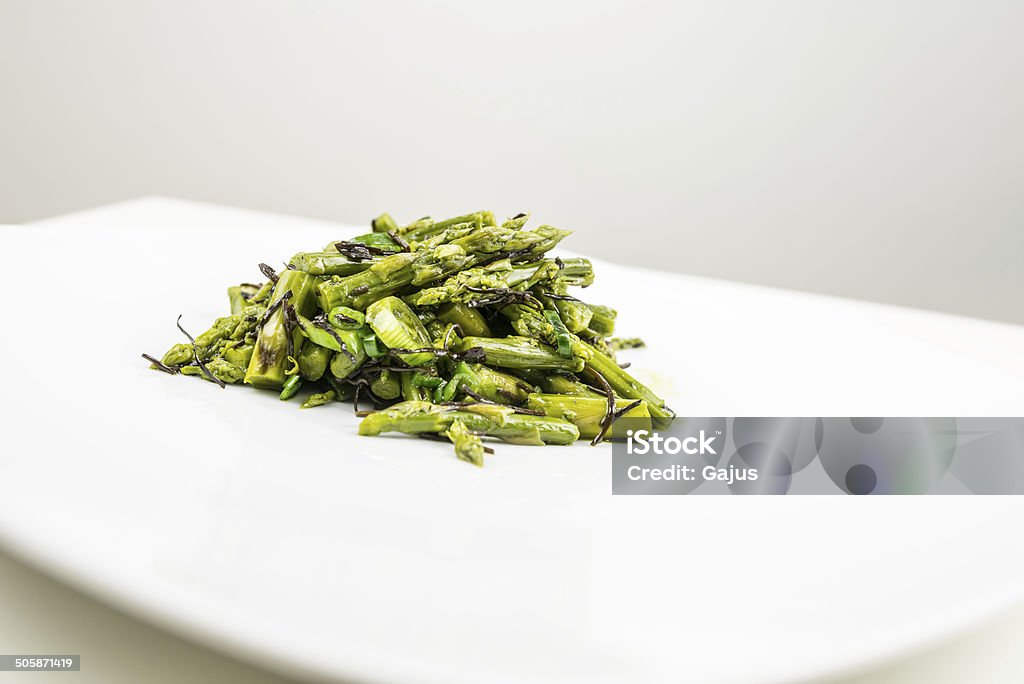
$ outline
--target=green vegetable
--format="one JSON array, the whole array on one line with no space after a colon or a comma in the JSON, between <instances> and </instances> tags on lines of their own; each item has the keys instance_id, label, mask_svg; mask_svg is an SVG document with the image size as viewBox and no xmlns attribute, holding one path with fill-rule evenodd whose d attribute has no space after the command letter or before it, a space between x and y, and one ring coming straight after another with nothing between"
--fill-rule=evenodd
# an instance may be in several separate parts
<instances>
[{"instance_id":1,"label":"green vegetable","mask_svg":"<svg viewBox=\"0 0 1024 684\"><path fill-rule=\"evenodd\" d=\"M648 408L655 429L665 429L668 425L674 414L654 392L634 378L609 357L603 353L595 350L591 347L593 353L586 366L586 370L591 374L600 374L615 393L624 398L631 399L641 399L647 402Z\"/></svg>"},{"instance_id":2,"label":"green vegetable","mask_svg":"<svg viewBox=\"0 0 1024 684\"><path fill-rule=\"evenodd\" d=\"M532 337L520 336L509 336L501 338L465 337L460 344L461 350L480 349L484 355L484 363L496 367L519 369L540 369L570 371L582 370L583 362L573 358L565 358L558 354L556 350Z\"/></svg>"},{"instance_id":3,"label":"green vegetable","mask_svg":"<svg viewBox=\"0 0 1024 684\"><path fill-rule=\"evenodd\" d=\"M588 325L595 332L603 336L613 335L615 328L615 321L617 317L617 311L608 307L599 305L590 305L592 315Z\"/></svg>"},{"instance_id":4,"label":"green vegetable","mask_svg":"<svg viewBox=\"0 0 1024 684\"><path fill-rule=\"evenodd\" d=\"M401 394L401 386L398 374L386 369L378 374L370 383L370 388L374 395L381 399L386 400L397 399Z\"/></svg>"},{"instance_id":5,"label":"green vegetable","mask_svg":"<svg viewBox=\"0 0 1024 684\"><path fill-rule=\"evenodd\" d=\"M359 331L338 331L337 333L344 345L344 350L335 352L330 364L330 371L335 378L342 379L349 377L367 361L368 357L364 347L363 338Z\"/></svg>"},{"instance_id":6,"label":"green vegetable","mask_svg":"<svg viewBox=\"0 0 1024 684\"><path fill-rule=\"evenodd\" d=\"M440 220L425 217L402 226L386 213L373 220L372 231L295 254L280 273L260 263L265 279L261 284L242 283L228 287L230 311L193 339L182 327L189 342L174 345L159 359L144 354L151 366L166 373L198 376L221 385L242 383L278 391L282 400L293 398L306 383L311 392L302 409L357 399L364 416L358 431L365 436L400 431L450 441L458 458L481 466L491 438L517 444L568 444L578 439L616 438L619 417L662 430L674 415L662 399L616 363L615 352L643 345L637 338L610 338L616 327L616 310L581 300L575 289L594 283L593 265L586 258L557 258L548 252L570 233L547 225L527 229L528 214L517 214L499 224L491 212L480 211Z\"/></svg>"},{"instance_id":7,"label":"green vegetable","mask_svg":"<svg viewBox=\"0 0 1024 684\"><path fill-rule=\"evenodd\" d=\"M248 284L233 286L228 288L228 293L230 304L230 314L240 314L249 304L249 302L259 290L259 286Z\"/></svg>"},{"instance_id":8,"label":"green vegetable","mask_svg":"<svg viewBox=\"0 0 1024 684\"><path fill-rule=\"evenodd\" d=\"M365 323L365 316L362 312L343 306L339 306L332 309L327 315L327 320L328 324L336 328L344 330L357 330L363 327Z\"/></svg>"},{"instance_id":9,"label":"green vegetable","mask_svg":"<svg viewBox=\"0 0 1024 684\"><path fill-rule=\"evenodd\" d=\"M285 270L280 275L272 295L270 307L278 306L259 330L257 341L245 378L245 383L264 388L281 389L284 385L289 349L298 349L301 344L301 336L297 330L289 335L284 317L285 306L290 306L301 316L313 315L316 305L314 288L316 282L313 277L300 271Z\"/></svg>"},{"instance_id":10,"label":"green vegetable","mask_svg":"<svg viewBox=\"0 0 1024 684\"><path fill-rule=\"evenodd\" d=\"M456 456L461 459L483 468L484 446L480 436L470 432L463 422L456 419L444 433L454 445Z\"/></svg>"},{"instance_id":11,"label":"green vegetable","mask_svg":"<svg viewBox=\"0 0 1024 684\"><path fill-rule=\"evenodd\" d=\"M388 348L414 350L431 347L431 340L424 326L406 303L394 296L375 301L366 309L366 322ZM430 353L400 354L401 360L411 366L422 365L434 359L434 354Z\"/></svg>"},{"instance_id":12,"label":"green vegetable","mask_svg":"<svg viewBox=\"0 0 1024 684\"><path fill-rule=\"evenodd\" d=\"M311 408L327 404L334 400L336 396L336 392L333 390L329 390L324 393L315 393L309 396L306 401L301 404L300 409L306 409Z\"/></svg>"},{"instance_id":13,"label":"green vegetable","mask_svg":"<svg viewBox=\"0 0 1024 684\"><path fill-rule=\"evenodd\" d=\"M297 357L297 361L299 369L299 373L305 380L314 381L321 379L329 366L333 354L331 350L318 344L312 343L306 343L302 348Z\"/></svg>"},{"instance_id":14,"label":"green vegetable","mask_svg":"<svg viewBox=\"0 0 1024 684\"><path fill-rule=\"evenodd\" d=\"M528 399L526 407L542 411L548 416L562 418L575 424L579 429L581 439L593 439L601 430L601 425L606 416L608 405L606 398L599 396L573 396L546 394L531 394ZM622 414L623 418L640 419L646 423L631 423L635 429L650 429L650 413L645 402L641 401L637 405ZM631 403L620 399L615 402L616 411L627 409Z\"/></svg>"},{"instance_id":15,"label":"green vegetable","mask_svg":"<svg viewBox=\"0 0 1024 684\"><path fill-rule=\"evenodd\" d=\"M335 251L327 251L323 252L305 252L294 255L288 264L295 269L314 275L323 276L347 276L366 271L374 262L378 261L383 257L374 257L367 261L356 261Z\"/></svg>"},{"instance_id":16,"label":"green vegetable","mask_svg":"<svg viewBox=\"0 0 1024 684\"><path fill-rule=\"evenodd\" d=\"M465 336L471 336L492 337L492 332L486 320L478 310L457 302L441 305L437 310L437 318L446 323L458 325L461 330L461 334Z\"/></svg>"},{"instance_id":17,"label":"green vegetable","mask_svg":"<svg viewBox=\"0 0 1024 684\"><path fill-rule=\"evenodd\" d=\"M359 427L360 435L376 435L385 432L428 433L443 433L456 421L460 421L471 431L495 437L510 443L535 445L548 444L569 444L579 438L579 429L570 422L560 418L517 413L510 407L485 404L468 405L458 409L427 402L407 401L374 413L364 418Z\"/></svg>"},{"instance_id":18,"label":"green vegetable","mask_svg":"<svg viewBox=\"0 0 1024 684\"><path fill-rule=\"evenodd\" d=\"M283 401L291 399L298 392L302 385L302 378L298 375L291 375L284 383L282 391L280 393L280 399Z\"/></svg>"}]
</instances>

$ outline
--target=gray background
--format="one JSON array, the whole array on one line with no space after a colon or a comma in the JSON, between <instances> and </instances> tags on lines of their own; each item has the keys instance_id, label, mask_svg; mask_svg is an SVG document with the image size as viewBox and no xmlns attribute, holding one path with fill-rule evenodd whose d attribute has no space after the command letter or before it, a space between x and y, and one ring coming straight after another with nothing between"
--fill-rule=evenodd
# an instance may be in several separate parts
<instances>
[{"instance_id":1,"label":"gray background","mask_svg":"<svg viewBox=\"0 0 1024 684\"><path fill-rule=\"evenodd\" d=\"M550 2L331 2L323 0L197 2L0 0L0 222L19 222L146 194L163 194L357 223L387 209L403 220L486 207L506 214L529 208L538 219L580 231L570 246L597 256L656 267L1022 322L1024 227L1024 3L1014 0L811 2Z\"/></svg>"}]
</instances>

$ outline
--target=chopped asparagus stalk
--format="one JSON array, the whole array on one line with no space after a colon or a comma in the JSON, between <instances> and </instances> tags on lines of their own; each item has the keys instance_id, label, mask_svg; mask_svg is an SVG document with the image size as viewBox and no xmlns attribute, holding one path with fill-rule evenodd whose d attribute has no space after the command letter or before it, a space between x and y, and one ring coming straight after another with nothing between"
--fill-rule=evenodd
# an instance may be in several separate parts
<instances>
[{"instance_id":1,"label":"chopped asparagus stalk","mask_svg":"<svg viewBox=\"0 0 1024 684\"><path fill-rule=\"evenodd\" d=\"M493 214L488 211L483 211L434 222L428 217L415 222L403 228L399 228L396 232L409 240L421 241L434 236L450 228L468 225L475 227L491 226L495 225Z\"/></svg>"},{"instance_id":2,"label":"chopped asparagus stalk","mask_svg":"<svg viewBox=\"0 0 1024 684\"><path fill-rule=\"evenodd\" d=\"M329 365L331 375L339 379L348 378L366 362L368 358L364 344L364 339L361 331L337 331L338 336L342 339L343 349L335 353Z\"/></svg>"},{"instance_id":3,"label":"chopped asparagus stalk","mask_svg":"<svg viewBox=\"0 0 1024 684\"><path fill-rule=\"evenodd\" d=\"M455 420L444 433L454 445L456 456L460 459L481 467L484 463L484 446L481 437L471 432L462 421Z\"/></svg>"},{"instance_id":4,"label":"chopped asparagus stalk","mask_svg":"<svg viewBox=\"0 0 1024 684\"><path fill-rule=\"evenodd\" d=\"M569 258L563 260L559 259L557 261L561 263L561 268L556 280L563 285L585 287L591 285L594 281L594 274L592 264L587 258Z\"/></svg>"},{"instance_id":5,"label":"chopped asparagus stalk","mask_svg":"<svg viewBox=\"0 0 1024 684\"><path fill-rule=\"evenodd\" d=\"M429 393L425 387L421 384L416 384L416 377L420 374L406 373L399 373L399 377L402 397L404 401L425 401L428 397Z\"/></svg>"},{"instance_id":6,"label":"chopped asparagus stalk","mask_svg":"<svg viewBox=\"0 0 1024 684\"><path fill-rule=\"evenodd\" d=\"M599 335L604 336L613 335L615 328L615 323L617 316L617 311L608 307L600 305L590 305L592 316L589 324L589 328Z\"/></svg>"},{"instance_id":7,"label":"chopped asparagus stalk","mask_svg":"<svg viewBox=\"0 0 1024 684\"><path fill-rule=\"evenodd\" d=\"M465 405L457 409L428 402L407 401L369 415L360 423L359 430L360 435L378 435L384 432L425 433L441 433L447 430L455 420L460 421L471 431L496 437L510 443L534 445L551 444L570 444L580 436L577 427L564 419L516 413L513 408L486 404Z\"/></svg>"},{"instance_id":8,"label":"chopped asparagus stalk","mask_svg":"<svg viewBox=\"0 0 1024 684\"><path fill-rule=\"evenodd\" d=\"M549 309L554 309L570 333L579 333L587 329L592 319L593 311L589 306L580 301L569 296L568 289L565 285L556 283L546 290L536 286L533 290L539 300Z\"/></svg>"},{"instance_id":9,"label":"chopped asparagus stalk","mask_svg":"<svg viewBox=\"0 0 1024 684\"><path fill-rule=\"evenodd\" d=\"M291 399L298 392L302 385L302 378L298 375L292 375L287 378L280 393L280 400L285 401Z\"/></svg>"},{"instance_id":10,"label":"chopped asparagus stalk","mask_svg":"<svg viewBox=\"0 0 1024 684\"><path fill-rule=\"evenodd\" d=\"M382 214L372 221L371 225L373 232L386 233L392 232L401 234L400 227L388 213Z\"/></svg>"},{"instance_id":11,"label":"chopped asparagus stalk","mask_svg":"<svg viewBox=\"0 0 1024 684\"><path fill-rule=\"evenodd\" d=\"M215 378L227 384L236 384L242 381L245 371L241 369L220 357L216 357L206 362L206 367ZM213 380L207 376L198 366L186 366L181 369L182 374L189 375L196 375L212 382Z\"/></svg>"},{"instance_id":12,"label":"chopped asparagus stalk","mask_svg":"<svg viewBox=\"0 0 1024 684\"><path fill-rule=\"evenodd\" d=\"M552 327L558 353L564 358L572 358L573 355L572 344L569 331L565 326L556 310L546 310L545 317Z\"/></svg>"},{"instance_id":13,"label":"chopped asparagus stalk","mask_svg":"<svg viewBox=\"0 0 1024 684\"><path fill-rule=\"evenodd\" d=\"M592 348L593 354L585 366L590 373L598 373L606 380L614 392L623 398L632 399L642 399L647 402L648 407L655 429L665 429L675 414L666 406L664 401L651 390L623 369L619 367L617 363L605 354Z\"/></svg>"},{"instance_id":14,"label":"chopped asparagus stalk","mask_svg":"<svg viewBox=\"0 0 1024 684\"><path fill-rule=\"evenodd\" d=\"M431 339L423 325L406 303L396 297L388 297L372 303L366 310L366 321L383 343L392 349L404 349L413 350L431 347ZM431 353L409 353L400 355L401 360L412 367L431 362L435 356Z\"/></svg>"},{"instance_id":15,"label":"chopped asparagus stalk","mask_svg":"<svg viewBox=\"0 0 1024 684\"><path fill-rule=\"evenodd\" d=\"M354 260L335 251L326 251L324 252L301 252L293 256L289 263L292 268L314 275L323 276L350 276L367 270L377 261L384 257L376 256L364 261Z\"/></svg>"},{"instance_id":16,"label":"chopped asparagus stalk","mask_svg":"<svg viewBox=\"0 0 1024 684\"><path fill-rule=\"evenodd\" d=\"M617 351L644 347L645 345L644 341L639 338L612 338L607 342L610 348Z\"/></svg>"},{"instance_id":17,"label":"chopped asparagus stalk","mask_svg":"<svg viewBox=\"0 0 1024 684\"><path fill-rule=\"evenodd\" d=\"M336 396L335 390L329 390L324 393L315 393L309 396L300 406L301 409L306 409L324 405L334 400Z\"/></svg>"},{"instance_id":18,"label":"chopped asparagus stalk","mask_svg":"<svg viewBox=\"0 0 1024 684\"><path fill-rule=\"evenodd\" d=\"M338 306L331 310L327 315L327 322L333 327L344 330L357 330L363 327L365 323L365 316L363 312L342 306Z\"/></svg>"},{"instance_id":19,"label":"chopped asparagus stalk","mask_svg":"<svg viewBox=\"0 0 1024 684\"><path fill-rule=\"evenodd\" d=\"M506 368L559 370L564 371L578 371L583 369L583 361L579 359L562 357L552 348L531 337L510 336L502 338L466 337L460 342L459 349L465 351L475 348L481 349L484 355L486 364Z\"/></svg>"},{"instance_id":20,"label":"chopped asparagus stalk","mask_svg":"<svg viewBox=\"0 0 1024 684\"><path fill-rule=\"evenodd\" d=\"M321 379L329 366L333 354L332 350L315 343L305 343L296 357L299 368L299 373L305 380L316 381Z\"/></svg>"},{"instance_id":21,"label":"chopped asparagus stalk","mask_svg":"<svg viewBox=\"0 0 1024 684\"><path fill-rule=\"evenodd\" d=\"M525 403L529 394L535 390L528 382L508 374L497 371L483 364L470 364L460 360L453 376L453 381L457 378L474 393L489 401L502 404L521 405Z\"/></svg>"},{"instance_id":22,"label":"chopped asparagus stalk","mask_svg":"<svg viewBox=\"0 0 1024 684\"><path fill-rule=\"evenodd\" d=\"M315 309L316 303L314 294L315 278L301 271L285 270L280 275L274 289L269 308L277 306L260 329L254 352L245 377L245 382L261 388L281 389L284 384L289 351L298 348L302 344L299 331L289 331L284 316L284 305L292 306L299 315L310 316Z\"/></svg>"},{"instance_id":23,"label":"chopped asparagus stalk","mask_svg":"<svg viewBox=\"0 0 1024 684\"><path fill-rule=\"evenodd\" d=\"M380 372L370 383L370 388L374 395L384 400L392 400L401 396L401 385L398 377L399 373L394 373L386 369Z\"/></svg>"},{"instance_id":24,"label":"chopped asparagus stalk","mask_svg":"<svg viewBox=\"0 0 1024 684\"><path fill-rule=\"evenodd\" d=\"M530 394L526 407L542 411L548 416L562 418L575 424L579 429L581 439L591 439L597 436L603 428L602 422L606 419L608 404L605 397L597 396L571 396L552 394ZM618 399L615 404L616 412L629 408L620 417L646 421L646 425L633 423L635 429L645 428L650 430L650 414L646 402L639 399L639 403Z\"/></svg>"},{"instance_id":25,"label":"chopped asparagus stalk","mask_svg":"<svg viewBox=\"0 0 1024 684\"><path fill-rule=\"evenodd\" d=\"M240 341L224 347L221 357L224 361L234 366L242 372L243 379L255 346L256 345Z\"/></svg>"},{"instance_id":26,"label":"chopped asparagus stalk","mask_svg":"<svg viewBox=\"0 0 1024 684\"><path fill-rule=\"evenodd\" d=\"M440 306L437 311L437 318L446 323L458 325L462 332L462 336L469 336L492 337L492 332L485 319L478 309L469 307L462 303L454 302Z\"/></svg>"},{"instance_id":27,"label":"chopped asparagus stalk","mask_svg":"<svg viewBox=\"0 0 1024 684\"><path fill-rule=\"evenodd\" d=\"M589 397L598 397L604 399L604 397L596 392L589 386L581 382L573 376L569 376L560 374L549 374L540 379L538 384L545 393L574 396Z\"/></svg>"},{"instance_id":28,"label":"chopped asparagus stalk","mask_svg":"<svg viewBox=\"0 0 1024 684\"><path fill-rule=\"evenodd\" d=\"M259 290L260 286L249 284L241 284L243 285L232 286L228 288L228 293L230 305L230 312L232 315L241 313L249 304L249 302Z\"/></svg>"}]
</instances>

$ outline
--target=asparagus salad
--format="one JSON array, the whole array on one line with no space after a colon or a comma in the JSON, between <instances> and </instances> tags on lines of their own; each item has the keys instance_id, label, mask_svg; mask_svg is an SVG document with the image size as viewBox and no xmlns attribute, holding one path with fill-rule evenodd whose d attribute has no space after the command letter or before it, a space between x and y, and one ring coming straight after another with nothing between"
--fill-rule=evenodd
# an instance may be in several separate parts
<instances>
[{"instance_id":1,"label":"asparagus salad","mask_svg":"<svg viewBox=\"0 0 1024 684\"><path fill-rule=\"evenodd\" d=\"M484 211L440 221L425 218L401 227L387 213L372 221L372 232L326 246L322 251L297 253L280 273L260 263L264 283L229 286L230 313L194 338L177 322L188 343L176 344L160 359L143 354L157 371L201 377L222 386L241 383L278 392L281 400L291 400L303 389L312 390L300 405L305 409L347 400L353 402L361 435L402 432L452 443L458 458L482 466L487 436L518 445L568 444L583 438L596 444L611 435L613 423L624 415L656 428L664 427L674 414L654 392L631 376L617 360L617 351L642 345L641 340L614 338L616 311L603 305L585 303L570 293L570 287L587 287L595 279L589 259L546 256L569 232L546 225L526 230L527 215L521 213L497 225L492 213Z\"/></svg>"}]
</instances>

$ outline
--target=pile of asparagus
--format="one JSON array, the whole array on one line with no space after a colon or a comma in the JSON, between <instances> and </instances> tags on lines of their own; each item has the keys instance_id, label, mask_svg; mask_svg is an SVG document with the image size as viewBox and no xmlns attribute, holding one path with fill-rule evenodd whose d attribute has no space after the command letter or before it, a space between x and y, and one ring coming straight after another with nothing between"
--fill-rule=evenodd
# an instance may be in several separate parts
<instances>
[{"instance_id":1,"label":"pile of asparagus","mask_svg":"<svg viewBox=\"0 0 1024 684\"><path fill-rule=\"evenodd\" d=\"M362 421L358 432L364 436L398 431L452 442L458 458L482 466L486 436L517 444L568 444L583 438L596 443L608 437L616 420L624 416L659 429L674 415L663 401L616 362L617 350L643 345L638 339L613 339L616 311L584 302L569 294L569 287L590 285L595 277L588 259L544 256L570 232L544 225L528 231L524 213L497 224L491 212L484 211L440 221L425 218L401 227L387 213L372 221L372 232L328 245L322 251L297 253L280 273L263 263L259 266L267 280L261 284L245 283L228 288L231 312L195 338L177 324L190 342L175 345L159 360L143 354L156 370L202 377L220 385L243 383L280 392L281 400L292 399L304 386L313 390L301 405L303 409L351 399ZM373 403L374 411L360 411L360 401Z\"/></svg>"}]
</instances>

